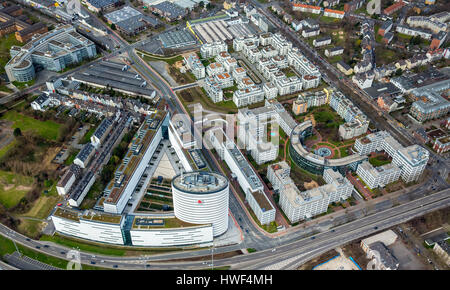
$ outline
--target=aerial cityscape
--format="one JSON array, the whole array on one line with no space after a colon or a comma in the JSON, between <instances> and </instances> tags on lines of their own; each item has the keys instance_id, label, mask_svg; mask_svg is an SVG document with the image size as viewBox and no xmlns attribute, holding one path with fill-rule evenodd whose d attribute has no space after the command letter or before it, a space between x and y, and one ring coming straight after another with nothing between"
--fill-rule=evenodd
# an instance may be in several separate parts
<instances>
[{"instance_id":1,"label":"aerial cityscape","mask_svg":"<svg viewBox=\"0 0 450 290\"><path fill-rule=\"evenodd\" d=\"M450 2L444 0L23 0L0 0L0 270L230 270L222 273L249 270L450 270ZM225 275L216 280L184 274L171 283L175 285L273 285L277 282L271 271L261 275Z\"/></svg>"}]
</instances>

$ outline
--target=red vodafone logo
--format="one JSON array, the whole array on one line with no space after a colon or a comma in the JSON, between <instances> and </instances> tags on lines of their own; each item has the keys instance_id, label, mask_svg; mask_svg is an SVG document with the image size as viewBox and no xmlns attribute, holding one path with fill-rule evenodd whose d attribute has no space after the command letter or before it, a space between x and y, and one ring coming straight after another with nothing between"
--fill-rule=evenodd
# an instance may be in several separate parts
<instances>
[{"instance_id":1,"label":"red vodafone logo","mask_svg":"<svg viewBox=\"0 0 450 290\"><path fill-rule=\"evenodd\" d=\"M203 202L200 200L198 200L198 204L201 204Z\"/></svg>"}]
</instances>

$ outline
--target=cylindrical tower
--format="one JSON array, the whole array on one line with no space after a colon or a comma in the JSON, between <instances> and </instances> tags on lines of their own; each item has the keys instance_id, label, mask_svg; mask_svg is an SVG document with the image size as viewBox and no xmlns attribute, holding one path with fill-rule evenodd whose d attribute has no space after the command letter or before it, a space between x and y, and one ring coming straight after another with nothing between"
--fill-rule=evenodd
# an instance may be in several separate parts
<instances>
[{"instance_id":1,"label":"cylindrical tower","mask_svg":"<svg viewBox=\"0 0 450 290\"><path fill-rule=\"evenodd\" d=\"M174 211L175 216L179 219L183 221L195 224L212 224L213 228L213 236L217 236L222 234L227 230L228 226L229 194L229 186L227 178L220 174L214 172L198 171L179 174L172 181L172 188Z\"/></svg>"}]
</instances>

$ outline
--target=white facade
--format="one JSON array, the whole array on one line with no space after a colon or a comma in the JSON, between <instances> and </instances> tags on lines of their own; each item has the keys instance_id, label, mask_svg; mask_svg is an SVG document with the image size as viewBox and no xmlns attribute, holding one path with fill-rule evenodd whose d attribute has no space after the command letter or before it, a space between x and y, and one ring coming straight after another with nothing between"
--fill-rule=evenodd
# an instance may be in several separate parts
<instances>
[{"instance_id":1,"label":"white facade","mask_svg":"<svg viewBox=\"0 0 450 290\"><path fill-rule=\"evenodd\" d=\"M330 203L346 199L350 197L354 189L352 184L338 172L328 169L324 170L324 179L328 184L302 192L296 187L294 182L290 177L290 166L284 161L268 166L267 177L272 184L275 190L279 190L280 198L279 203L283 211L292 223L305 219L310 218L316 215L326 212Z\"/></svg>"},{"instance_id":2,"label":"white facade","mask_svg":"<svg viewBox=\"0 0 450 290\"><path fill-rule=\"evenodd\" d=\"M225 42L219 41L211 43L206 43L201 46L200 51L202 57L205 58L210 58L216 56L221 52L226 52L228 48Z\"/></svg>"},{"instance_id":3,"label":"white facade","mask_svg":"<svg viewBox=\"0 0 450 290\"><path fill-rule=\"evenodd\" d=\"M406 183L410 182L417 181L425 169L429 158L429 152L424 148L416 144L403 148L397 151L393 158L393 163L400 167L402 170L402 178Z\"/></svg>"},{"instance_id":4,"label":"white facade","mask_svg":"<svg viewBox=\"0 0 450 290\"><path fill-rule=\"evenodd\" d=\"M236 90L233 94L233 101L236 105L237 107L241 107L249 105L255 103L260 102L264 100L264 92L260 86L255 85L250 87L242 89Z\"/></svg>"},{"instance_id":5,"label":"white facade","mask_svg":"<svg viewBox=\"0 0 450 290\"><path fill-rule=\"evenodd\" d=\"M169 132L169 140L179 159L182 165L186 172L194 171L186 156L183 149L189 149L194 147L196 142L194 141L193 136L190 132L181 125L176 125L175 126L171 119L169 122L168 134Z\"/></svg>"},{"instance_id":6,"label":"white facade","mask_svg":"<svg viewBox=\"0 0 450 290\"><path fill-rule=\"evenodd\" d=\"M227 178L217 173L201 171L197 171L178 175L172 180L172 188L174 211L175 216L179 219L186 222L196 224L212 224L213 228L213 235L218 236L222 234L227 230L228 226L229 196L229 187Z\"/></svg>"},{"instance_id":7,"label":"white facade","mask_svg":"<svg viewBox=\"0 0 450 290\"><path fill-rule=\"evenodd\" d=\"M397 166L391 163L381 166L377 167L373 167L368 161L365 161L359 164L356 172L361 179L365 182L370 189L378 188L379 187L383 187L388 184L394 182L398 180L401 174L401 169Z\"/></svg>"},{"instance_id":8,"label":"white facade","mask_svg":"<svg viewBox=\"0 0 450 290\"><path fill-rule=\"evenodd\" d=\"M59 195L66 195L74 183L76 179L76 177L74 173L72 171L68 170L61 179L61 180L56 187L57 191Z\"/></svg>"},{"instance_id":9,"label":"white facade","mask_svg":"<svg viewBox=\"0 0 450 290\"><path fill-rule=\"evenodd\" d=\"M149 229L131 229L130 232L131 239L133 246L140 246L149 247L180 246L196 244L208 244L213 242L213 228L209 225L202 226L173 228L157 229L159 228Z\"/></svg>"},{"instance_id":10,"label":"white facade","mask_svg":"<svg viewBox=\"0 0 450 290\"><path fill-rule=\"evenodd\" d=\"M157 112L159 113L148 116L137 132L138 137L134 140L132 145L127 152L123 161L125 166L121 166L116 170L115 175L119 175L126 180L122 181L119 186L114 186L112 188L103 204L105 212L119 214L120 215L128 202L157 147L162 139L162 125L168 121L169 115L167 112ZM139 164L132 164L135 166L131 172L127 175L117 170L128 168L127 167L132 158L133 160ZM155 128L150 127L153 122L158 122ZM143 141L147 142L149 143L143 143ZM133 158L139 158L137 160Z\"/></svg>"}]
</instances>

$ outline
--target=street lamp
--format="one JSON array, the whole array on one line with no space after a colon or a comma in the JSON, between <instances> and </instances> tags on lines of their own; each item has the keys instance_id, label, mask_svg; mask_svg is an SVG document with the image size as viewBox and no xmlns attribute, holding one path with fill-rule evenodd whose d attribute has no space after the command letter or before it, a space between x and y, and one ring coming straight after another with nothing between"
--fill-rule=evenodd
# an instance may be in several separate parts
<instances>
[{"instance_id":1,"label":"street lamp","mask_svg":"<svg viewBox=\"0 0 450 290\"><path fill-rule=\"evenodd\" d=\"M214 268L214 263L213 265L214 261L213 256L214 256L213 251L214 253L214 245L212 245L211 251L212 257L211 270L215 269Z\"/></svg>"}]
</instances>

